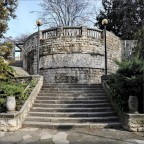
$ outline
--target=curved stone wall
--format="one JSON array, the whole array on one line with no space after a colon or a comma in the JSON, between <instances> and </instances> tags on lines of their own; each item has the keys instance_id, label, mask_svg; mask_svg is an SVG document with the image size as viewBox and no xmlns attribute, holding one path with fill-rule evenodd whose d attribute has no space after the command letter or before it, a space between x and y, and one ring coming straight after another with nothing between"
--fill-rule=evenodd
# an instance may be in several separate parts
<instances>
[{"instance_id":1,"label":"curved stone wall","mask_svg":"<svg viewBox=\"0 0 144 144\"><path fill-rule=\"evenodd\" d=\"M105 64L104 63L104 45L103 32L100 30L84 27L57 27L59 28L54 28L42 31L40 34L40 62L39 64L40 74L44 76L44 81L52 83L61 83L65 82L72 83L100 83L100 78L104 73ZM24 48L23 54L24 58L24 68L33 74L36 74L37 64L37 53L36 55L37 49L37 32L28 38L25 43ZM117 68L113 60L116 59L121 60L121 43L120 39L113 34L107 31L107 35L108 65L108 73L114 72ZM33 61L28 60L29 56ZM29 55L33 52L33 55ZM28 70L28 65L29 67L30 70Z\"/></svg>"}]
</instances>

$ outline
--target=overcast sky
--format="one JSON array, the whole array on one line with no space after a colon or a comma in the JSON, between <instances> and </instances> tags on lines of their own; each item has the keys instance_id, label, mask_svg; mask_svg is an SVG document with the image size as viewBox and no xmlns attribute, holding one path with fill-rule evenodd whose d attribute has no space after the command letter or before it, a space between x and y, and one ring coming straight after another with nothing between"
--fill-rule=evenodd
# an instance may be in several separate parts
<instances>
[{"instance_id":1,"label":"overcast sky","mask_svg":"<svg viewBox=\"0 0 144 144\"><path fill-rule=\"evenodd\" d=\"M6 36L10 36L14 38L15 37L19 35L19 34L26 33L33 33L37 30L35 22L38 18L38 14L36 13L29 13L32 11L40 11L41 9L41 7L39 5L40 2L42 2L42 0L19 0L19 4L17 9L16 12L17 18L15 19L10 20L9 23L9 30L7 32ZM101 6L101 0L90 0L93 4L94 6L96 2L97 3L97 7L100 8Z\"/></svg>"}]
</instances>

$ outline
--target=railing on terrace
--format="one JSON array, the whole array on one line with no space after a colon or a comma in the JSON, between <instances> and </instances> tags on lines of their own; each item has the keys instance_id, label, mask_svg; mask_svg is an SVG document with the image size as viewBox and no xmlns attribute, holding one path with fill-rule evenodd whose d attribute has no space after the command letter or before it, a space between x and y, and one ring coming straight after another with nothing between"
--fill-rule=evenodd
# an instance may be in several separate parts
<instances>
[{"instance_id":1,"label":"railing on terrace","mask_svg":"<svg viewBox=\"0 0 144 144\"><path fill-rule=\"evenodd\" d=\"M101 39L102 37L102 31L97 29L88 28L87 31L87 37L93 37L91 38Z\"/></svg>"},{"instance_id":2,"label":"railing on terrace","mask_svg":"<svg viewBox=\"0 0 144 144\"><path fill-rule=\"evenodd\" d=\"M81 36L82 35L82 31L81 27L64 27L63 30L63 36L69 37L70 35L70 37L73 36L73 37L77 36Z\"/></svg>"},{"instance_id":3,"label":"railing on terrace","mask_svg":"<svg viewBox=\"0 0 144 144\"><path fill-rule=\"evenodd\" d=\"M97 29L84 27L56 27L58 28L53 28L42 31L42 37L43 39L47 39L51 37L63 36L64 37L71 37L84 36L92 38L101 39L102 31Z\"/></svg>"},{"instance_id":4,"label":"railing on terrace","mask_svg":"<svg viewBox=\"0 0 144 144\"><path fill-rule=\"evenodd\" d=\"M57 36L57 28L52 28L54 29L50 29L42 31L42 38L45 39L46 39L50 37Z\"/></svg>"}]
</instances>

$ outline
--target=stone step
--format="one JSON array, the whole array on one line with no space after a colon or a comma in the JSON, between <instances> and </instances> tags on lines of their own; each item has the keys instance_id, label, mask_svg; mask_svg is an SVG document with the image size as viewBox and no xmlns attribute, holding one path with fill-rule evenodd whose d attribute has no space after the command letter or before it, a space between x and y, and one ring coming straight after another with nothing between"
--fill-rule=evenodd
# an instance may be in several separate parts
<instances>
[{"instance_id":1,"label":"stone step","mask_svg":"<svg viewBox=\"0 0 144 144\"><path fill-rule=\"evenodd\" d=\"M83 123L79 122L81 123L58 123L46 122L42 122L28 121L24 121L22 125L24 127L30 127L43 128L60 129L64 129L79 128L89 128L87 129L92 128L121 128L121 123L117 122L109 122L101 123L103 122L95 123L89 123L91 122Z\"/></svg>"},{"instance_id":2,"label":"stone step","mask_svg":"<svg viewBox=\"0 0 144 144\"><path fill-rule=\"evenodd\" d=\"M45 90L41 90L40 93L45 93L58 94L58 93L61 94L104 94L106 93L102 90L88 91L69 91L71 90L67 91L51 91Z\"/></svg>"},{"instance_id":3,"label":"stone step","mask_svg":"<svg viewBox=\"0 0 144 144\"><path fill-rule=\"evenodd\" d=\"M52 86L74 86L72 85L77 86L91 86L89 87L94 86L101 86L100 82L99 84L86 84L72 83L48 83L44 82L43 85L44 87L45 85Z\"/></svg>"},{"instance_id":4,"label":"stone step","mask_svg":"<svg viewBox=\"0 0 144 144\"><path fill-rule=\"evenodd\" d=\"M89 94L96 93L94 94L100 93L104 94L104 91L103 90L99 90L87 91L74 91L76 90L72 91L51 91L45 90L41 90L40 93L52 93L50 94L55 93L53 94L57 93L56 94L58 93L63 94L67 93L66 94L72 93L73 95L73 93L76 94L83 94L88 93Z\"/></svg>"},{"instance_id":5,"label":"stone step","mask_svg":"<svg viewBox=\"0 0 144 144\"><path fill-rule=\"evenodd\" d=\"M66 100L37 100L36 98L35 103L41 103L54 104L89 104L98 103L107 102L107 100L105 99L91 100L71 100L73 101L69 100L65 101Z\"/></svg>"},{"instance_id":6,"label":"stone step","mask_svg":"<svg viewBox=\"0 0 144 144\"><path fill-rule=\"evenodd\" d=\"M59 92L55 93L43 93L41 92L37 95L42 96L105 96L106 98L106 94L104 93L57 93Z\"/></svg>"},{"instance_id":7,"label":"stone step","mask_svg":"<svg viewBox=\"0 0 144 144\"><path fill-rule=\"evenodd\" d=\"M42 88L102 88L102 86L100 85L50 85L44 84Z\"/></svg>"},{"instance_id":8,"label":"stone step","mask_svg":"<svg viewBox=\"0 0 144 144\"><path fill-rule=\"evenodd\" d=\"M60 97L56 96L58 97L54 96L52 97L46 96L37 96L36 100L66 100L64 101L69 100L97 100L101 97L94 96L86 97L65 97L67 96L63 97L59 96ZM106 97L105 98L106 100Z\"/></svg>"},{"instance_id":9,"label":"stone step","mask_svg":"<svg viewBox=\"0 0 144 144\"><path fill-rule=\"evenodd\" d=\"M31 111L36 112L105 112L103 111L107 112L112 110L112 108L110 107L104 107L90 108L49 108L37 107L33 107L32 106Z\"/></svg>"},{"instance_id":10,"label":"stone step","mask_svg":"<svg viewBox=\"0 0 144 144\"><path fill-rule=\"evenodd\" d=\"M70 88L61 87L63 88L54 88L56 87L52 88L48 88L42 87L41 91L42 90L53 91L91 91L95 90L93 91L98 90L104 90L101 88L90 88L92 87L88 88L82 88L84 87L79 88L75 87L75 88L68 87Z\"/></svg>"},{"instance_id":11,"label":"stone step","mask_svg":"<svg viewBox=\"0 0 144 144\"><path fill-rule=\"evenodd\" d=\"M118 117L113 116L99 117L75 117L77 118L73 117L40 117L32 116L28 116L26 119L26 121L30 121L45 122L53 122L58 123L73 122L75 123L80 122L107 122L118 121Z\"/></svg>"},{"instance_id":12,"label":"stone step","mask_svg":"<svg viewBox=\"0 0 144 144\"><path fill-rule=\"evenodd\" d=\"M35 107L48 108L91 108L102 107L111 106L110 103L102 103L88 104L43 104L39 103L41 104L36 103L32 105Z\"/></svg>"},{"instance_id":13,"label":"stone step","mask_svg":"<svg viewBox=\"0 0 144 144\"><path fill-rule=\"evenodd\" d=\"M115 116L115 113L112 111L108 112L54 112L56 113L48 112L29 112L29 116L33 116L46 117L95 117L102 116L100 117L107 116Z\"/></svg>"}]
</instances>

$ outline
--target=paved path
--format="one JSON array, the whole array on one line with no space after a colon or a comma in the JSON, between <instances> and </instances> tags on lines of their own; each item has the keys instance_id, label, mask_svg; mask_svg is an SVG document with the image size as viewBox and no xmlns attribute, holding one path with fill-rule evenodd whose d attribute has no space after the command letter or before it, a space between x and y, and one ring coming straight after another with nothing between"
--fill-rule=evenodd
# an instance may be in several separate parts
<instances>
[{"instance_id":1,"label":"paved path","mask_svg":"<svg viewBox=\"0 0 144 144\"><path fill-rule=\"evenodd\" d=\"M39 128L23 128L15 132L1 132L0 130L0 144L144 144L144 133L136 133L124 131L123 129L119 130L113 129L95 129L91 130L85 129L62 130L39 129L37 129Z\"/></svg>"}]
</instances>

